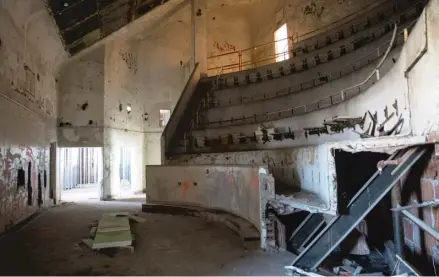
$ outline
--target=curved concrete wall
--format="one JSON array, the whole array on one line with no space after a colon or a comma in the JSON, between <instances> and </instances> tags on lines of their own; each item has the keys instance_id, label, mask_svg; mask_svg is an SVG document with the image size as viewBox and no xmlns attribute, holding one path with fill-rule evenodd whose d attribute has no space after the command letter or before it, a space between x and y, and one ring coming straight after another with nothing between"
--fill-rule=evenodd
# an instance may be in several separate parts
<instances>
[{"instance_id":1,"label":"curved concrete wall","mask_svg":"<svg viewBox=\"0 0 439 277\"><path fill-rule=\"evenodd\" d=\"M269 199L274 199L274 180L266 167L256 167L235 165L225 166L211 165L203 166L196 165L192 166L146 166L146 195L147 203L154 203L180 205L191 205L205 208L223 210L237 215L249 221L262 233L264 228L263 223L263 214L266 204Z\"/></svg>"}]
</instances>

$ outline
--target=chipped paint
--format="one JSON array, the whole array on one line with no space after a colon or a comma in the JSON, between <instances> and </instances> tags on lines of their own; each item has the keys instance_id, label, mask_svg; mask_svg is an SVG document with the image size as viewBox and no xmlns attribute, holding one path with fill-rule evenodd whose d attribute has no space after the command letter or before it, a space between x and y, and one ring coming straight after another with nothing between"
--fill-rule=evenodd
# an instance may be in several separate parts
<instances>
[{"instance_id":1,"label":"chipped paint","mask_svg":"<svg viewBox=\"0 0 439 277\"><path fill-rule=\"evenodd\" d=\"M49 172L48 155L50 149L44 148L24 146L16 147L0 147L0 233L3 233L7 229L36 211L39 206L38 199L38 177L43 175L44 171ZM28 186L18 186L18 173L20 170L24 171L25 183L30 183L32 195L28 195ZM42 203L47 205L50 185L41 189ZM28 199L32 199L31 205L28 205ZM31 172L29 172L29 164L31 164Z\"/></svg>"}]
</instances>

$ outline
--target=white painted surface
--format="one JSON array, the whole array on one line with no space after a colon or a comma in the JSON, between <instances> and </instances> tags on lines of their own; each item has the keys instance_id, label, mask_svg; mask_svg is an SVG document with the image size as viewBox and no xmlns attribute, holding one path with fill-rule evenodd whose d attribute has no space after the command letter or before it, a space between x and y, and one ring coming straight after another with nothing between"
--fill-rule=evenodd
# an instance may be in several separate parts
<instances>
[{"instance_id":1,"label":"white painted surface","mask_svg":"<svg viewBox=\"0 0 439 277\"><path fill-rule=\"evenodd\" d=\"M425 13L426 22L419 21L416 29L418 33L415 37L417 47L413 47L415 52L412 56L418 55L419 60L407 74L407 81L410 93L409 98L411 109L411 120L413 127L413 134L418 135L426 135L439 131L439 66L437 62L439 58L439 38L437 28L439 21L439 0L433 0L428 3L427 9L423 12ZM422 49L422 43L427 40L427 51L421 56L419 56L420 49ZM423 38L426 33L427 37Z\"/></svg>"}]
</instances>

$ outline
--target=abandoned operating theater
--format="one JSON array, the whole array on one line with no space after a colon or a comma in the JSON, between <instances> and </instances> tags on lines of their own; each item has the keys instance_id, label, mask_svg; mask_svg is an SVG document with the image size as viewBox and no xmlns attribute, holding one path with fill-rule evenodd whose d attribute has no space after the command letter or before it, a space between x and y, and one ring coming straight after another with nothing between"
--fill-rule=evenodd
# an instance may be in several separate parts
<instances>
[{"instance_id":1,"label":"abandoned operating theater","mask_svg":"<svg viewBox=\"0 0 439 277\"><path fill-rule=\"evenodd\" d=\"M347 276L435 275L439 259L439 10L439 0L31 0L1 0L0 5L0 235L0 274L25 275L260 275Z\"/></svg>"}]
</instances>

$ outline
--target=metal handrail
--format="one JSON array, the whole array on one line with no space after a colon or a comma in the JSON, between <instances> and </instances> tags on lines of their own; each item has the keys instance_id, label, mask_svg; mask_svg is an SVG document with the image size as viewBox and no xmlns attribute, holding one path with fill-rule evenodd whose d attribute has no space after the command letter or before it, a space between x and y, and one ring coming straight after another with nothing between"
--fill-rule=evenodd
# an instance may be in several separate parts
<instances>
[{"instance_id":1,"label":"metal handrail","mask_svg":"<svg viewBox=\"0 0 439 277\"><path fill-rule=\"evenodd\" d=\"M379 63L375 68L364 81L355 85L342 90L341 90L340 94L341 96L341 100L344 101L345 97L346 91L359 87L365 84L375 75L377 70L381 67L384 61L387 57L390 51L393 46L396 36L397 30L397 25L395 22L394 27L394 31L388 47L384 55ZM291 109L280 110L282 111L271 112L266 114L268 117L273 114L277 114L280 112L286 112L296 108L289 108ZM317 101L311 103L318 103L327 99L332 99L333 96L338 96L339 93L332 95L328 97L326 97L318 101ZM299 108L304 106L306 110L306 103L305 105L299 106L297 107Z\"/></svg>"},{"instance_id":2,"label":"metal handrail","mask_svg":"<svg viewBox=\"0 0 439 277\"><path fill-rule=\"evenodd\" d=\"M332 106L334 103L333 99L338 96L340 96L341 100L335 104L346 100L346 92L352 89L359 88L363 85L367 83L376 73L382 65L389 53L392 48L396 38L397 27L395 22L395 28L391 39L383 58L379 62L370 75L362 82L358 84L348 88L344 89L337 93L316 101L306 104L287 109L267 113L259 116L266 117L265 121L271 121L270 116L275 114L279 114L283 112L290 112L294 115L294 111L297 110L303 109L305 114L311 110L307 110L307 106L316 105L318 109L328 106L320 106L319 102L320 103L329 100ZM241 120L241 118L236 118L236 119L216 121L211 122L203 124L202 126L207 126L220 123L220 124L228 122L239 121ZM371 54L375 53L383 46L387 46L387 43L382 45L373 51L359 59L357 62L367 57ZM249 117L243 117L242 116L242 120L251 119L255 118L255 116L251 116ZM412 26L415 22L413 22L408 26ZM401 34L405 31L403 30L398 34ZM317 109L313 109L310 111L314 111ZM353 65L351 64L349 67ZM257 123L256 121L253 123Z\"/></svg>"},{"instance_id":3,"label":"metal handrail","mask_svg":"<svg viewBox=\"0 0 439 277\"><path fill-rule=\"evenodd\" d=\"M262 58L258 60L253 59L248 61L243 61L243 53L252 50L256 50L268 46L273 45L277 42L288 40L292 40L292 47L288 50L292 52L296 49L294 47L294 43L295 33L293 35L287 38L280 40L274 41L256 46L231 52L215 55L208 57L208 60L210 60L227 56L238 55L238 62L236 62L207 69L208 71L215 70L222 67L232 72L242 71L244 67L249 67L254 68L259 66L253 66L257 64L275 60L279 56L285 55L285 52L281 53L272 54L266 55ZM332 27L334 29L343 25L343 24L347 24L357 19L360 13L365 14L381 7L388 3L383 3L377 6L373 6L380 2L387 2L379 0L366 7L361 10L347 16L346 17L326 26L296 37L297 43L313 36L310 35L318 32L323 33L323 30L328 29L328 27ZM355 17L338 25L341 22L353 15L355 15Z\"/></svg>"},{"instance_id":4,"label":"metal handrail","mask_svg":"<svg viewBox=\"0 0 439 277\"><path fill-rule=\"evenodd\" d=\"M195 117L196 122L194 124L194 119L192 118L189 128L189 130L184 133L184 140L186 141L187 134L197 127L198 125L198 121L199 113L201 109L201 106L206 105L204 102L207 101L209 101L210 94L211 94L215 87L215 85L207 92L206 99L208 100L205 100L201 101L197 109L197 111L195 115L196 119ZM216 84L218 84L218 81L223 73L223 68L221 68L219 72L219 74L217 74L217 77ZM185 150L186 148L186 143L185 145Z\"/></svg>"},{"instance_id":5,"label":"metal handrail","mask_svg":"<svg viewBox=\"0 0 439 277\"><path fill-rule=\"evenodd\" d=\"M422 3L426 1L424 0L417 0L417 1L413 3L413 5L408 6L404 11L399 14L399 16L404 15L409 12L413 9L416 8L419 3ZM265 74L261 74L258 76L249 76L249 81L254 81L255 79L262 78L266 78L270 75L267 73L263 73ZM324 59L329 57L329 55L327 54L319 54L320 59ZM375 30L372 34L378 31L386 28L385 26L381 26L381 27ZM330 49L330 51L335 53L338 49L340 52L340 47L336 48ZM268 60L272 60L272 58L271 57L264 60L262 61ZM356 40L355 40L350 43L355 43ZM282 55L282 53L279 53L279 55ZM346 46L344 49L347 50ZM247 80L244 81L247 82ZM240 84L242 83L241 81Z\"/></svg>"}]
</instances>

